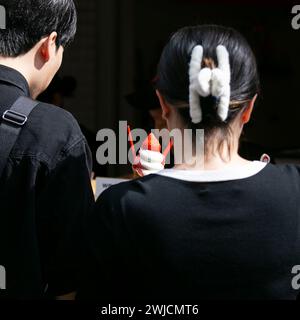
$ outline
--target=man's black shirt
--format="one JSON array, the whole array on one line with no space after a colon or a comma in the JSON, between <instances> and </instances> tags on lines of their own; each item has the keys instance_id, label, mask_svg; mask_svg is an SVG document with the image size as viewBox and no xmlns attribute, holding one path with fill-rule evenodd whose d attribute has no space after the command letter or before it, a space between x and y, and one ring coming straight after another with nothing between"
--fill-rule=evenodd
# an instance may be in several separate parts
<instances>
[{"instance_id":1,"label":"man's black shirt","mask_svg":"<svg viewBox=\"0 0 300 320\"><path fill-rule=\"evenodd\" d=\"M76 121L71 114L57 107L41 102L32 112L15 145L7 162L7 166L0 180L0 265L6 269L6 290L0 290L0 298L41 298L48 295L59 295L68 293L76 290L77 282L78 265L80 258L81 233L82 221L93 202L93 196L90 183L90 176L91 156L84 137ZM19 96L29 96L29 89L27 81L19 72L4 66L0 66L0 115L12 106Z\"/></svg>"}]
</instances>

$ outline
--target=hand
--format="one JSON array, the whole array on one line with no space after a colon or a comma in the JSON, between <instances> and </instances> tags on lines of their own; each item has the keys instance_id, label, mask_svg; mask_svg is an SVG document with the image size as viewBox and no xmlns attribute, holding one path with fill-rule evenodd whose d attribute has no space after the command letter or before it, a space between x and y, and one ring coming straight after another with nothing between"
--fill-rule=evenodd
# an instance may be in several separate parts
<instances>
[{"instance_id":1,"label":"hand","mask_svg":"<svg viewBox=\"0 0 300 320\"><path fill-rule=\"evenodd\" d=\"M148 150L140 149L139 154L137 157L133 166L133 170L135 174L139 177L143 177L150 174L154 174L164 169L165 159L164 155L157 151L152 151Z\"/></svg>"}]
</instances>

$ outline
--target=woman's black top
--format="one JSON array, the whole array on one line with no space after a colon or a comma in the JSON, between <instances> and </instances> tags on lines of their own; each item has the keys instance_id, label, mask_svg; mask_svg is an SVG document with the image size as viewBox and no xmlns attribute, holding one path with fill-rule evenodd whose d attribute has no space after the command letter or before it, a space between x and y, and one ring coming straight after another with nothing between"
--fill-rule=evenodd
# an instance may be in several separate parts
<instances>
[{"instance_id":1,"label":"woman's black top","mask_svg":"<svg viewBox=\"0 0 300 320\"><path fill-rule=\"evenodd\" d=\"M102 194L88 223L87 230L87 237L92 256L86 266L88 271L86 280L79 295L84 298L99 298L110 301L164 300L181 299L187 300L212 299L296 299L298 292L292 283L295 276L292 272L294 266L300 265L300 167L289 165L276 166L268 163L261 171L247 178L227 181L194 182L176 179L169 176L153 175L114 186Z\"/></svg>"}]
</instances>

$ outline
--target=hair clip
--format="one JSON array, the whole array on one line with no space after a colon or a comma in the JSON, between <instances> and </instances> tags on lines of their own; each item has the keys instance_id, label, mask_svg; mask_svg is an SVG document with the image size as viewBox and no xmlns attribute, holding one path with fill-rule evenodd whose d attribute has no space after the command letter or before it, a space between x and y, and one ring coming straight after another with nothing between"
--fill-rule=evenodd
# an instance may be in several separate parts
<instances>
[{"instance_id":1,"label":"hair clip","mask_svg":"<svg viewBox=\"0 0 300 320\"><path fill-rule=\"evenodd\" d=\"M230 100L230 84L231 78L230 69L229 54L227 50L224 46L220 45L216 48L218 63L218 68L211 69L209 68L201 68L203 57L203 46L198 45L193 49L192 53L189 71L190 84L189 91L190 115L193 123L197 124L202 121L202 112L200 100L200 97L207 97L211 95L219 100L218 107L218 114L223 121L226 121L228 115Z\"/></svg>"}]
</instances>

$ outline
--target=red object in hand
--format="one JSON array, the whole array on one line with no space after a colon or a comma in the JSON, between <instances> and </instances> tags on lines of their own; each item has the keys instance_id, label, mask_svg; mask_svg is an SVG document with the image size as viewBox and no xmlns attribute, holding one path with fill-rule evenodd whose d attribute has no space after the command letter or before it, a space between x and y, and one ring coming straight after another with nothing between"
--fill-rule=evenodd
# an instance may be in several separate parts
<instances>
[{"instance_id":1,"label":"red object in hand","mask_svg":"<svg viewBox=\"0 0 300 320\"><path fill-rule=\"evenodd\" d=\"M146 150L157 152L161 152L161 146L158 140L153 133L150 133L146 139L144 141L141 147L141 149ZM144 175L142 169L143 171L143 168L140 162L140 157L138 154L135 159L135 165L134 163L133 168L137 173L138 175L142 177Z\"/></svg>"},{"instance_id":2,"label":"red object in hand","mask_svg":"<svg viewBox=\"0 0 300 320\"><path fill-rule=\"evenodd\" d=\"M157 139L153 133L150 133L146 139L144 141L141 147L142 150L147 150L161 153L161 149L162 149L158 139ZM134 160L133 169L139 176L143 177L144 175L143 171L142 170L144 169L140 161L140 156L136 155L132 138L130 127L128 126L129 141L130 141L132 151ZM172 140L170 142L163 154L164 158L166 158L171 149L173 145L173 144ZM165 161L163 161L162 164L165 165Z\"/></svg>"},{"instance_id":3,"label":"red object in hand","mask_svg":"<svg viewBox=\"0 0 300 320\"><path fill-rule=\"evenodd\" d=\"M148 150L157 152L161 152L161 146L158 140L153 133L150 133L146 139L144 141L141 148L144 150Z\"/></svg>"}]
</instances>

